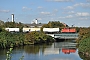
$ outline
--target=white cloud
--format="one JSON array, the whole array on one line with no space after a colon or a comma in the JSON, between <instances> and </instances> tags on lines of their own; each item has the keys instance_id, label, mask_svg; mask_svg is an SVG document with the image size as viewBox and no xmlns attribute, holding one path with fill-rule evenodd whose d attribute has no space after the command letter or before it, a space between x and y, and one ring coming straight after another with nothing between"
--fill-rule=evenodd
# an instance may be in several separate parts
<instances>
[{"instance_id":1,"label":"white cloud","mask_svg":"<svg viewBox=\"0 0 90 60\"><path fill-rule=\"evenodd\" d=\"M48 16L55 16L55 14L51 14Z\"/></svg>"},{"instance_id":2,"label":"white cloud","mask_svg":"<svg viewBox=\"0 0 90 60\"><path fill-rule=\"evenodd\" d=\"M41 12L41 14L48 15L52 14L49 12Z\"/></svg>"},{"instance_id":3,"label":"white cloud","mask_svg":"<svg viewBox=\"0 0 90 60\"><path fill-rule=\"evenodd\" d=\"M58 17L61 19L69 19L74 17L71 15L70 15L63 17Z\"/></svg>"},{"instance_id":4,"label":"white cloud","mask_svg":"<svg viewBox=\"0 0 90 60\"><path fill-rule=\"evenodd\" d=\"M68 6L63 9L67 10L71 10L76 8L77 7L88 8L90 8L90 3L78 3L71 6Z\"/></svg>"},{"instance_id":5,"label":"white cloud","mask_svg":"<svg viewBox=\"0 0 90 60\"><path fill-rule=\"evenodd\" d=\"M40 6L36 8L40 9L42 8L44 8Z\"/></svg>"},{"instance_id":6,"label":"white cloud","mask_svg":"<svg viewBox=\"0 0 90 60\"><path fill-rule=\"evenodd\" d=\"M25 11L32 10L32 9L24 6L23 8L22 6L22 10Z\"/></svg>"},{"instance_id":7,"label":"white cloud","mask_svg":"<svg viewBox=\"0 0 90 60\"><path fill-rule=\"evenodd\" d=\"M37 20L42 20L42 18L37 18Z\"/></svg>"},{"instance_id":8,"label":"white cloud","mask_svg":"<svg viewBox=\"0 0 90 60\"><path fill-rule=\"evenodd\" d=\"M81 12L83 13L79 12L75 14L75 15L79 17L83 17L90 16L90 14L87 12Z\"/></svg>"},{"instance_id":9,"label":"white cloud","mask_svg":"<svg viewBox=\"0 0 90 60\"><path fill-rule=\"evenodd\" d=\"M88 18L78 18L81 20L88 20Z\"/></svg>"},{"instance_id":10,"label":"white cloud","mask_svg":"<svg viewBox=\"0 0 90 60\"><path fill-rule=\"evenodd\" d=\"M80 6L79 5L79 4L75 4L74 7Z\"/></svg>"},{"instance_id":11,"label":"white cloud","mask_svg":"<svg viewBox=\"0 0 90 60\"><path fill-rule=\"evenodd\" d=\"M72 6L68 6L65 8L63 9L70 9L70 10L75 8Z\"/></svg>"},{"instance_id":12,"label":"white cloud","mask_svg":"<svg viewBox=\"0 0 90 60\"><path fill-rule=\"evenodd\" d=\"M54 9L54 12L58 12L58 9Z\"/></svg>"},{"instance_id":13,"label":"white cloud","mask_svg":"<svg viewBox=\"0 0 90 60\"><path fill-rule=\"evenodd\" d=\"M52 13L54 15L60 11L58 9L54 9Z\"/></svg>"},{"instance_id":14,"label":"white cloud","mask_svg":"<svg viewBox=\"0 0 90 60\"><path fill-rule=\"evenodd\" d=\"M46 0L49 1L60 2L72 2L74 0Z\"/></svg>"},{"instance_id":15,"label":"white cloud","mask_svg":"<svg viewBox=\"0 0 90 60\"><path fill-rule=\"evenodd\" d=\"M90 3L78 3L73 6L76 7L80 6L86 8L90 8Z\"/></svg>"},{"instance_id":16,"label":"white cloud","mask_svg":"<svg viewBox=\"0 0 90 60\"><path fill-rule=\"evenodd\" d=\"M73 16L72 15L68 15L68 16L65 17L67 18L72 18Z\"/></svg>"},{"instance_id":17,"label":"white cloud","mask_svg":"<svg viewBox=\"0 0 90 60\"><path fill-rule=\"evenodd\" d=\"M66 17L59 17L60 19L64 19Z\"/></svg>"},{"instance_id":18,"label":"white cloud","mask_svg":"<svg viewBox=\"0 0 90 60\"><path fill-rule=\"evenodd\" d=\"M64 14L75 14L75 11L63 11L65 12L61 12Z\"/></svg>"},{"instance_id":19,"label":"white cloud","mask_svg":"<svg viewBox=\"0 0 90 60\"><path fill-rule=\"evenodd\" d=\"M55 16L55 13L47 12L40 12L41 15L45 17L50 17L53 16L51 17Z\"/></svg>"},{"instance_id":20,"label":"white cloud","mask_svg":"<svg viewBox=\"0 0 90 60\"><path fill-rule=\"evenodd\" d=\"M76 12L72 11L69 11L68 14L74 14Z\"/></svg>"},{"instance_id":21,"label":"white cloud","mask_svg":"<svg viewBox=\"0 0 90 60\"><path fill-rule=\"evenodd\" d=\"M11 10L0 10L0 12L7 13L11 12L9 11Z\"/></svg>"}]
</instances>

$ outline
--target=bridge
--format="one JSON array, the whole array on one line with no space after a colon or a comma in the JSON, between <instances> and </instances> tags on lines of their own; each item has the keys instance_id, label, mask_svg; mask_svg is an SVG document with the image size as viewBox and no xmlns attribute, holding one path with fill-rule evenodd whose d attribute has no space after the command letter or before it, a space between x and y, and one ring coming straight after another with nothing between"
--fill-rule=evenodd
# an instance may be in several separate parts
<instances>
[{"instance_id":1,"label":"bridge","mask_svg":"<svg viewBox=\"0 0 90 60\"><path fill-rule=\"evenodd\" d=\"M78 37L78 33L61 33L57 34L46 34L49 35L56 39L77 39Z\"/></svg>"},{"instance_id":2,"label":"bridge","mask_svg":"<svg viewBox=\"0 0 90 60\"><path fill-rule=\"evenodd\" d=\"M54 34L54 38L57 39L57 38L60 39L77 39L78 37L78 33L62 33L60 34Z\"/></svg>"},{"instance_id":3,"label":"bridge","mask_svg":"<svg viewBox=\"0 0 90 60\"><path fill-rule=\"evenodd\" d=\"M59 28L43 28L43 30L46 34L51 36L55 38L56 39L77 39L78 37L78 33L77 33L75 28L65 28L60 30Z\"/></svg>"}]
</instances>

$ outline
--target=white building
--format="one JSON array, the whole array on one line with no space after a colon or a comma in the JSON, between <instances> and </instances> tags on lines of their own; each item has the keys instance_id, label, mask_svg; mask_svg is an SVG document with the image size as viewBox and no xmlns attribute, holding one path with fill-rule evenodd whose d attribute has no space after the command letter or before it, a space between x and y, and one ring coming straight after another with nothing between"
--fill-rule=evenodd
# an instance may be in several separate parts
<instances>
[{"instance_id":1,"label":"white building","mask_svg":"<svg viewBox=\"0 0 90 60\"><path fill-rule=\"evenodd\" d=\"M10 32L19 32L20 31L19 28L6 28L4 29Z\"/></svg>"},{"instance_id":2,"label":"white building","mask_svg":"<svg viewBox=\"0 0 90 60\"><path fill-rule=\"evenodd\" d=\"M23 28L23 32L29 32L36 31L40 31L40 28Z\"/></svg>"},{"instance_id":3,"label":"white building","mask_svg":"<svg viewBox=\"0 0 90 60\"><path fill-rule=\"evenodd\" d=\"M58 33L59 32L59 28L43 28L43 32L44 32L48 35L54 37L54 33Z\"/></svg>"},{"instance_id":4,"label":"white building","mask_svg":"<svg viewBox=\"0 0 90 60\"><path fill-rule=\"evenodd\" d=\"M59 28L43 28L43 32L59 32Z\"/></svg>"}]
</instances>

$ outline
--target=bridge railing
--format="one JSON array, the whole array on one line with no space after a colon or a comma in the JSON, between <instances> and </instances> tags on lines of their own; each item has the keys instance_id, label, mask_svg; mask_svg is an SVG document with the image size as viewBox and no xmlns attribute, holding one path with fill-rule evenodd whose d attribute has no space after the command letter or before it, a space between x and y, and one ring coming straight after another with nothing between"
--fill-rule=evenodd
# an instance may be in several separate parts
<instances>
[{"instance_id":1,"label":"bridge railing","mask_svg":"<svg viewBox=\"0 0 90 60\"><path fill-rule=\"evenodd\" d=\"M54 34L54 38L65 39L74 39L78 38L78 33L72 33L74 34L68 33L70 34L61 33L63 34Z\"/></svg>"}]
</instances>

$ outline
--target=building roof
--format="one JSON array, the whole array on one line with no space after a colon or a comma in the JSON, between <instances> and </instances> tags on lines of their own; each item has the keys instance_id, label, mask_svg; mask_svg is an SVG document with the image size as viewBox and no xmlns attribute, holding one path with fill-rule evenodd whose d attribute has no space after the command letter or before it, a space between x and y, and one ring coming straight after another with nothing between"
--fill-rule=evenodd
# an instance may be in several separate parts
<instances>
[{"instance_id":1,"label":"building roof","mask_svg":"<svg viewBox=\"0 0 90 60\"><path fill-rule=\"evenodd\" d=\"M34 26L32 27L38 26L36 27L41 27L45 24L24 24L30 27L31 27Z\"/></svg>"}]
</instances>

